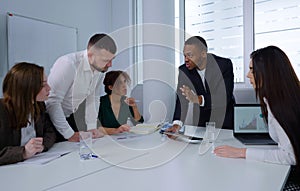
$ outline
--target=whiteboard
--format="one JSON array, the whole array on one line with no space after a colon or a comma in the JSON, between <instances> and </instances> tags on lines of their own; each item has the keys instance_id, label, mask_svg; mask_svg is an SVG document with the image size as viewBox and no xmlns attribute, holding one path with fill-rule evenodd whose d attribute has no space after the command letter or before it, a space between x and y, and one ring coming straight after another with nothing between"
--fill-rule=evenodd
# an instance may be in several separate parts
<instances>
[{"instance_id":1,"label":"whiteboard","mask_svg":"<svg viewBox=\"0 0 300 191\"><path fill-rule=\"evenodd\" d=\"M22 62L28 62L35 63L44 67L47 75L48 75L52 66L57 58L65 54L77 51L77 29L75 28L65 26L47 22L40 20L26 17L9 13L7 16L8 47L8 60L9 70L15 63Z\"/></svg>"}]
</instances>

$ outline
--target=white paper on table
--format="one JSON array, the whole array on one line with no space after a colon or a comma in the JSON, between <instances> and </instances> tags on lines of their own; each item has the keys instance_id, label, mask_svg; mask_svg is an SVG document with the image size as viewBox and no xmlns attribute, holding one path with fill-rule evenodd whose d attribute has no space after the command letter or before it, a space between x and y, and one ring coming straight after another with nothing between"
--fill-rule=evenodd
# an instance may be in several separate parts
<instances>
[{"instance_id":1,"label":"white paper on table","mask_svg":"<svg viewBox=\"0 0 300 191\"><path fill-rule=\"evenodd\" d=\"M148 134L152 133L156 131L160 128L161 123L154 123L150 124L137 124L137 125L130 128L130 132L132 133L139 134Z\"/></svg>"},{"instance_id":2,"label":"white paper on table","mask_svg":"<svg viewBox=\"0 0 300 191\"><path fill-rule=\"evenodd\" d=\"M45 152L37 154L30 158L25 160L25 161L17 163L20 164L35 164L42 165L54 160L63 156L71 152L70 150L64 150L66 151L49 152Z\"/></svg>"}]
</instances>

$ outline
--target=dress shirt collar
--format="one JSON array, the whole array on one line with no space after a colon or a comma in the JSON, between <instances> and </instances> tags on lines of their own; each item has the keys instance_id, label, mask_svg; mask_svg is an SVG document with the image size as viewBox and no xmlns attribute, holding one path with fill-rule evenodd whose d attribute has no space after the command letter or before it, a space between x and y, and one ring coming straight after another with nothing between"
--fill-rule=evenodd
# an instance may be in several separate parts
<instances>
[{"instance_id":1,"label":"dress shirt collar","mask_svg":"<svg viewBox=\"0 0 300 191\"><path fill-rule=\"evenodd\" d=\"M83 60L84 68L83 66L84 71L91 71L91 67L89 63L87 53L87 49L83 51Z\"/></svg>"},{"instance_id":2,"label":"dress shirt collar","mask_svg":"<svg viewBox=\"0 0 300 191\"><path fill-rule=\"evenodd\" d=\"M205 74L206 68L205 68L202 70L197 69L197 71L202 78L206 75Z\"/></svg>"}]
</instances>

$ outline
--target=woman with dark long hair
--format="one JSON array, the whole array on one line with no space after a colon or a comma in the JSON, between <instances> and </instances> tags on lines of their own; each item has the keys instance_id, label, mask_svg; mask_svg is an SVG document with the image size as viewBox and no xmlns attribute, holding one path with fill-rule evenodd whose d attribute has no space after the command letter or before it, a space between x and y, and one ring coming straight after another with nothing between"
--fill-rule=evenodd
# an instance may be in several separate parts
<instances>
[{"instance_id":1,"label":"woman with dark long hair","mask_svg":"<svg viewBox=\"0 0 300 191\"><path fill-rule=\"evenodd\" d=\"M143 117L140 113L136 104L136 100L131 97L126 97L127 91L127 87L130 82L130 76L125 72L121 71L111 71L106 74L103 83L105 85L105 89L106 95L100 97L100 104L98 117L104 130L107 135L116 134L129 131L131 127L127 123L127 119L130 118L131 122L135 125L138 123L143 123L144 121Z\"/></svg>"},{"instance_id":2,"label":"woman with dark long hair","mask_svg":"<svg viewBox=\"0 0 300 191\"><path fill-rule=\"evenodd\" d=\"M45 112L45 106L44 102L48 97L50 88L47 82L47 78L44 72L44 68L34 64L23 62L15 65L9 70L4 79L3 84L3 94L4 98L0 99L0 165L15 163L30 158L36 154L48 150L55 142L55 137L54 127L50 120L49 116Z\"/></svg>"},{"instance_id":3,"label":"woman with dark long hair","mask_svg":"<svg viewBox=\"0 0 300 191\"><path fill-rule=\"evenodd\" d=\"M288 57L282 50L275 46L270 46L257 50L251 53L250 58L249 71L247 76L254 88L256 93L256 97L259 99L264 119L268 125L270 137L278 143L278 147L274 149L238 148L227 146L221 146L216 148L214 152L217 156L226 157L251 159L261 161L273 163L292 165L292 170L289 177L290 182L287 184L295 183L295 187L299 186L300 176L300 108L300 83Z\"/></svg>"}]
</instances>

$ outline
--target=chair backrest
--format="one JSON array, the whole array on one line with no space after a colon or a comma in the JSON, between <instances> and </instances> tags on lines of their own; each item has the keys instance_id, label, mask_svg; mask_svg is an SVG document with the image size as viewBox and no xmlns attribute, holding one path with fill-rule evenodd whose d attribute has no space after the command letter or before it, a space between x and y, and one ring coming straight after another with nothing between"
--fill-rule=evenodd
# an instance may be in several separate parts
<instances>
[{"instance_id":1,"label":"chair backrest","mask_svg":"<svg viewBox=\"0 0 300 191\"><path fill-rule=\"evenodd\" d=\"M143 84L138 84L131 90L130 97L136 98L134 99L137 100L137 103L136 103L140 113L142 114L143 112Z\"/></svg>"},{"instance_id":2,"label":"chair backrest","mask_svg":"<svg viewBox=\"0 0 300 191\"><path fill-rule=\"evenodd\" d=\"M175 100L176 90L167 83L163 81L159 80L149 79L151 80L145 80L144 83L143 87L144 97L143 101L144 109L144 114L145 122L149 123L171 121L173 116L175 105Z\"/></svg>"}]
</instances>

